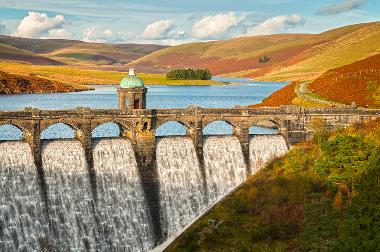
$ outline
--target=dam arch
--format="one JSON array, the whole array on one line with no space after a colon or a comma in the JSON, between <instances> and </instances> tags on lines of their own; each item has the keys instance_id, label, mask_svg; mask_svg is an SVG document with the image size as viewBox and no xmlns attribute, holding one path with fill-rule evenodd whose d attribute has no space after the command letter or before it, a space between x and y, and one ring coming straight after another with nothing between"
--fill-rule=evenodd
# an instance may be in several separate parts
<instances>
[{"instance_id":1,"label":"dam arch","mask_svg":"<svg viewBox=\"0 0 380 252\"><path fill-rule=\"evenodd\" d=\"M130 131L131 130L126 129L123 125L114 121L108 121L110 122L106 122L98 124L94 127L93 128L91 132L92 138L108 138L121 137L127 135L126 133Z\"/></svg>"},{"instance_id":2,"label":"dam arch","mask_svg":"<svg viewBox=\"0 0 380 252\"><path fill-rule=\"evenodd\" d=\"M69 124L60 122L58 122L47 126L42 129L41 130L40 138L43 140L48 139L75 139L77 136L77 131L75 127Z\"/></svg>"},{"instance_id":3,"label":"dam arch","mask_svg":"<svg viewBox=\"0 0 380 252\"><path fill-rule=\"evenodd\" d=\"M208 123L202 128L202 134L206 136L209 135L226 135L230 136L234 134L236 128L230 121L221 119L222 120L215 120Z\"/></svg>"},{"instance_id":4,"label":"dam arch","mask_svg":"<svg viewBox=\"0 0 380 252\"><path fill-rule=\"evenodd\" d=\"M262 119L264 120L259 120L252 123L250 125L248 129L249 136L250 135L255 135L270 134L268 135L280 134L281 125L274 120L268 119Z\"/></svg>"},{"instance_id":5,"label":"dam arch","mask_svg":"<svg viewBox=\"0 0 380 252\"><path fill-rule=\"evenodd\" d=\"M5 141L24 140L25 138L25 130L24 130L20 127L17 125L9 123L3 123L5 124L0 124L0 135L2 136L0 139L0 141Z\"/></svg>"},{"instance_id":6,"label":"dam arch","mask_svg":"<svg viewBox=\"0 0 380 252\"><path fill-rule=\"evenodd\" d=\"M172 121L167 121L161 124L157 127L155 129L155 135L156 137L167 136L186 136L190 132L191 128L181 121L175 120L170 120Z\"/></svg>"}]
</instances>

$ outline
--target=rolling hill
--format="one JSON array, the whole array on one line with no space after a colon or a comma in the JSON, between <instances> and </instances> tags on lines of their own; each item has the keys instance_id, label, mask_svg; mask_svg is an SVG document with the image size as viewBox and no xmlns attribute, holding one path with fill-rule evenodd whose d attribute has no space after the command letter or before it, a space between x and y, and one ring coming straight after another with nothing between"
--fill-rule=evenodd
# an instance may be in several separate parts
<instances>
[{"instance_id":1,"label":"rolling hill","mask_svg":"<svg viewBox=\"0 0 380 252\"><path fill-rule=\"evenodd\" d=\"M310 83L306 83L311 96L317 99L324 101L333 102L341 104L350 105L353 103L361 107L380 108L380 54L377 55L340 67L329 70ZM306 106L327 106L323 104L311 103L302 99L302 97L298 97L297 92L301 85L296 82L292 83L273 93L259 104L252 105L249 107L275 107L283 105L290 105L290 104Z\"/></svg>"},{"instance_id":2,"label":"rolling hill","mask_svg":"<svg viewBox=\"0 0 380 252\"><path fill-rule=\"evenodd\" d=\"M247 37L218 41L184 44L163 49L145 56L131 63L129 65L165 69L189 67L207 67L216 75L238 76L249 77L261 80L275 81L306 80L315 79L329 69L351 63L358 60L366 58L380 52L380 22L369 23L352 25L335 29L318 34L280 34L263 36ZM260 58L264 58L266 55L270 61L260 63Z\"/></svg>"},{"instance_id":3,"label":"rolling hill","mask_svg":"<svg viewBox=\"0 0 380 252\"><path fill-rule=\"evenodd\" d=\"M328 71L312 82L309 86L310 91L330 100L346 104L350 104L353 102L360 106L380 107L380 54L377 55L337 68Z\"/></svg>"},{"instance_id":4,"label":"rolling hill","mask_svg":"<svg viewBox=\"0 0 380 252\"><path fill-rule=\"evenodd\" d=\"M25 62L27 63L39 65L63 65L63 63L47 57L41 56L37 54L30 51L25 50L13 47L8 45L2 44L0 44L0 59L8 60Z\"/></svg>"},{"instance_id":5,"label":"rolling hill","mask_svg":"<svg viewBox=\"0 0 380 252\"><path fill-rule=\"evenodd\" d=\"M166 47L167 46L148 44L116 44L90 43L81 41L57 39L31 39L6 36L0 36L0 59L20 61L38 65L61 65L65 64L72 65L97 66L102 65L123 65L155 51Z\"/></svg>"}]
</instances>

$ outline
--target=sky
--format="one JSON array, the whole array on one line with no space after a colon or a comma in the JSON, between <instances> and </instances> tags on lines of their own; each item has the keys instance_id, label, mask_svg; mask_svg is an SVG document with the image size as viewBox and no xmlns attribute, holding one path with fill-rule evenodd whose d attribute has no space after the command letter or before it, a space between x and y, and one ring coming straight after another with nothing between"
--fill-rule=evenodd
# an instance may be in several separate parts
<instances>
[{"instance_id":1,"label":"sky","mask_svg":"<svg viewBox=\"0 0 380 252\"><path fill-rule=\"evenodd\" d=\"M0 34L30 38L59 38L81 40L90 42L115 43L148 43L172 45L193 42L226 39L238 37L282 33L319 33L334 28L357 23L380 21L380 0L137 0L6 0L0 0Z\"/></svg>"}]
</instances>

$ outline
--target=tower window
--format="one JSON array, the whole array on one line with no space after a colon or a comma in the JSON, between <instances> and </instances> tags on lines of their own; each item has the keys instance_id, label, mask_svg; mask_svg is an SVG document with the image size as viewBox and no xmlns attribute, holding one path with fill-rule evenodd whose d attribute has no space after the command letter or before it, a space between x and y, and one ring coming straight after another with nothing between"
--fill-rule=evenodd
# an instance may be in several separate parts
<instances>
[{"instance_id":1,"label":"tower window","mask_svg":"<svg viewBox=\"0 0 380 252\"><path fill-rule=\"evenodd\" d=\"M134 107L135 109L139 109L140 107L140 101L141 100L138 99L134 100Z\"/></svg>"}]
</instances>

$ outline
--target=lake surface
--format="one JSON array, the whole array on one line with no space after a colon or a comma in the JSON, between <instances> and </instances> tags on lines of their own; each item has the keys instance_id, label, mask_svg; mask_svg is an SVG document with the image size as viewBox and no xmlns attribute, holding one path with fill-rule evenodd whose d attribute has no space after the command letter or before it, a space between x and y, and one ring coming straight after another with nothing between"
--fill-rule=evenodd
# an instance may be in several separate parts
<instances>
[{"instance_id":1,"label":"lake surface","mask_svg":"<svg viewBox=\"0 0 380 252\"><path fill-rule=\"evenodd\" d=\"M170 86L160 85L148 86L147 103L147 108L185 108L192 105L195 105L207 108L227 108L237 106L244 106L258 103L275 91L288 83L276 83L250 82L249 79L239 78L214 78L215 80L227 82L231 83L227 85L209 86ZM42 109L68 109L78 107L105 108L117 108L117 94L116 90L117 86L102 86L96 85L94 90L74 93L42 94L0 95L0 110L21 110L27 107L34 107ZM43 138L49 139L54 138L70 138L74 136L67 125L55 125L47 129L43 133ZM184 135L184 128L177 123L171 122L160 127L157 131L157 135ZM205 134L231 134L231 128L226 123L216 122L205 129ZM102 125L93 132L95 137L116 135L118 130L116 125ZM0 140L4 140L10 136L14 137L15 133L10 133L11 128L3 125L0 129ZM251 133L259 134L274 133L273 129L263 129L257 127L251 129Z\"/></svg>"}]
</instances>

